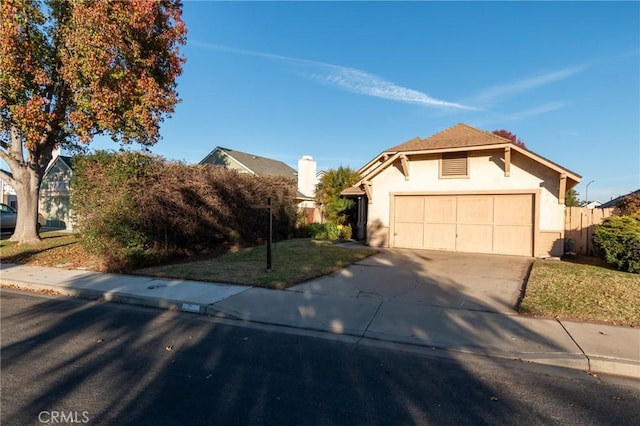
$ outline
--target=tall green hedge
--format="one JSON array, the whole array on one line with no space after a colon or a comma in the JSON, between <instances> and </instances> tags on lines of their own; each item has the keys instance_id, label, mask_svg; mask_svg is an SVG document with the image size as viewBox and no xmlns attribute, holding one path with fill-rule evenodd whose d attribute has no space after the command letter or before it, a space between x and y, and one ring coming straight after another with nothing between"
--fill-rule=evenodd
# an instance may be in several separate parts
<instances>
[{"instance_id":1,"label":"tall green hedge","mask_svg":"<svg viewBox=\"0 0 640 426\"><path fill-rule=\"evenodd\" d=\"M158 262L170 256L193 254L235 246L261 243L266 237L267 210L254 207L266 204L267 196L272 198L274 240L283 239L292 235L296 220L295 183L285 178L271 177L257 177L210 165L190 165L166 161L158 157L129 152L113 153L101 151L91 155L75 157L74 166L74 178L72 184L72 205L86 250L103 257L108 268L112 270L128 270Z\"/></svg>"},{"instance_id":2,"label":"tall green hedge","mask_svg":"<svg viewBox=\"0 0 640 426\"><path fill-rule=\"evenodd\" d=\"M618 270L635 273L640 273L640 214L628 216L613 216L606 219L594 230L593 238L594 242L603 255L607 262L615 266Z\"/></svg>"}]
</instances>

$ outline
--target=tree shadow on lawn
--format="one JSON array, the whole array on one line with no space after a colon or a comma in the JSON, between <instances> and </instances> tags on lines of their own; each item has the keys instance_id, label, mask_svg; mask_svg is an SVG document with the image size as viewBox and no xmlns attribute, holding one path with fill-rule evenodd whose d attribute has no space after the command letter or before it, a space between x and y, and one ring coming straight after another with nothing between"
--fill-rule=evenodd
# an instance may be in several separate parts
<instances>
[{"instance_id":1,"label":"tree shadow on lawn","mask_svg":"<svg viewBox=\"0 0 640 426\"><path fill-rule=\"evenodd\" d=\"M26 264L33 260L35 256L53 250L69 246L76 244L76 242L69 242L69 243L53 246L55 247L38 248L36 247L24 250L20 252L13 255L6 256L2 256L1 259L2 263Z\"/></svg>"}]
</instances>

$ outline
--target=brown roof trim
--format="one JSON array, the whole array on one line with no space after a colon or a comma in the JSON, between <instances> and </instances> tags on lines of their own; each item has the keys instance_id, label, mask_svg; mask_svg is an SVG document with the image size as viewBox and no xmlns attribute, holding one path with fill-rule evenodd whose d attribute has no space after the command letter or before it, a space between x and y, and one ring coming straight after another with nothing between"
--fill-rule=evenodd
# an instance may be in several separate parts
<instances>
[{"instance_id":1,"label":"brown roof trim","mask_svg":"<svg viewBox=\"0 0 640 426\"><path fill-rule=\"evenodd\" d=\"M424 139L415 138L382 152L360 169L361 179L356 186L360 185L363 181L370 180L385 169L402 154L409 156L425 154L435 154L449 152L495 150L508 147L561 174L565 174L575 184L566 186L570 188L581 181L582 176L550 160L527 149L519 147L510 140L486 131L478 129L463 123L453 126ZM461 141L453 143L448 142L456 140L456 137L462 137ZM388 160L380 161L384 156L388 156Z\"/></svg>"},{"instance_id":2,"label":"brown roof trim","mask_svg":"<svg viewBox=\"0 0 640 426\"><path fill-rule=\"evenodd\" d=\"M556 171L560 173L566 173L568 178L572 179L578 184L581 180L582 176L538 154L534 152L524 148L522 148L514 144L512 144L511 148L523 154Z\"/></svg>"},{"instance_id":3,"label":"brown roof trim","mask_svg":"<svg viewBox=\"0 0 640 426\"><path fill-rule=\"evenodd\" d=\"M356 185L356 186L344 189L341 193L341 195L346 196L358 196L365 195L365 190L361 189L359 185Z\"/></svg>"},{"instance_id":4,"label":"brown roof trim","mask_svg":"<svg viewBox=\"0 0 640 426\"><path fill-rule=\"evenodd\" d=\"M379 164L379 166L375 168L370 171L365 175L361 175L361 179L358 183L358 185L367 180L371 179L377 175L385 169L391 164L400 156L400 152L394 153L389 153L389 158L385 161Z\"/></svg>"}]
</instances>

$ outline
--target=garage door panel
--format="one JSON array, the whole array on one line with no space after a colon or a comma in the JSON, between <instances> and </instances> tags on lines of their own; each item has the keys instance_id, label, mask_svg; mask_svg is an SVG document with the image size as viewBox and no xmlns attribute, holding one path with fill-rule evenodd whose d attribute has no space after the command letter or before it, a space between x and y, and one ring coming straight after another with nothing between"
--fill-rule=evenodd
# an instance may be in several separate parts
<instances>
[{"instance_id":1,"label":"garage door panel","mask_svg":"<svg viewBox=\"0 0 640 426\"><path fill-rule=\"evenodd\" d=\"M456 213L457 197L453 196L433 196L431 197L425 197L425 222L427 223L456 224Z\"/></svg>"},{"instance_id":2,"label":"garage door panel","mask_svg":"<svg viewBox=\"0 0 640 426\"><path fill-rule=\"evenodd\" d=\"M394 224L394 246L398 247L417 248L531 256L533 251L534 198L532 194L471 194L461 195L396 196L394 200L395 211Z\"/></svg>"},{"instance_id":3,"label":"garage door panel","mask_svg":"<svg viewBox=\"0 0 640 426\"><path fill-rule=\"evenodd\" d=\"M424 230L424 223L397 223L395 229L395 238L394 245L398 247L413 248L423 248L424 244L423 238Z\"/></svg>"},{"instance_id":4,"label":"garage door panel","mask_svg":"<svg viewBox=\"0 0 640 426\"><path fill-rule=\"evenodd\" d=\"M436 250L456 250L456 224L432 224L426 223L424 230L424 248Z\"/></svg>"},{"instance_id":5,"label":"garage door panel","mask_svg":"<svg viewBox=\"0 0 640 426\"><path fill-rule=\"evenodd\" d=\"M418 222L422 223L424 220L424 211L425 197L421 196L402 196L400 197L396 197L395 210L396 208L396 222Z\"/></svg>"},{"instance_id":6,"label":"garage door panel","mask_svg":"<svg viewBox=\"0 0 640 426\"><path fill-rule=\"evenodd\" d=\"M532 251L532 231L530 226L496 226L494 230L494 252L502 254L523 255L531 255Z\"/></svg>"},{"instance_id":7,"label":"garage door panel","mask_svg":"<svg viewBox=\"0 0 640 426\"><path fill-rule=\"evenodd\" d=\"M493 196L484 196L459 196L457 202L457 222L463 224L489 224L493 223Z\"/></svg>"},{"instance_id":8,"label":"garage door panel","mask_svg":"<svg viewBox=\"0 0 640 426\"><path fill-rule=\"evenodd\" d=\"M532 195L526 194L516 194L512 195L505 195L495 196L495 207L494 216L496 225L532 225L533 198Z\"/></svg>"},{"instance_id":9,"label":"garage door panel","mask_svg":"<svg viewBox=\"0 0 640 426\"><path fill-rule=\"evenodd\" d=\"M457 251L470 252L489 253L493 253L493 227L491 224L487 225L481 225L457 224L456 249Z\"/></svg>"}]
</instances>

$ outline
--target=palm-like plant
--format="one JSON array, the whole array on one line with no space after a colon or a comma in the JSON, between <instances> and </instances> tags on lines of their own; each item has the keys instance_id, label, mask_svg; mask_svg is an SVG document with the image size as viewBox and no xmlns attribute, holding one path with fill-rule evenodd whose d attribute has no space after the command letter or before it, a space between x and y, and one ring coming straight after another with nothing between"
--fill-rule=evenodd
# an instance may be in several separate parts
<instances>
[{"instance_id":1,"label":"palm-like plant","mask_svg":"<svg viewBox=\"0 0 640 426\"><path fill-rule=\"evenodd\" d=\"M359 181L360 177L358 172L348 167L340 166L336 169L331 169L324 173L316 187L316 203L323 205L323 215L328 222L343 224L347 221L349 210L354 208L355 204L352 200L341 198L340 194L345 189L354 185Z\"/></svg>"}]
</instances>

